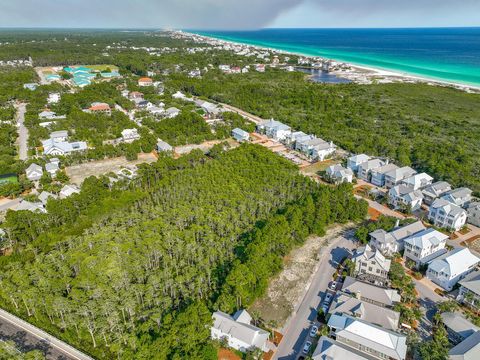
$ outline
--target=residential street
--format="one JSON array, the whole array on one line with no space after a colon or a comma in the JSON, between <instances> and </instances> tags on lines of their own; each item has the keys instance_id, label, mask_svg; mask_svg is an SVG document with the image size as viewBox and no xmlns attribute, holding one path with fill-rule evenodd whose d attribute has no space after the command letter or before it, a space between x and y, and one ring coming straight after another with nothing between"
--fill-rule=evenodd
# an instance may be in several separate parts
<instances>
[{"instance_id":1,"label":"residential street","mask_svg":"<svg viewBox=\"0 0 480 360\"><path fill-rule=\"evenodd\" d=\"M46 354L46 358L50 360L94 360L90 357L75 349L62 341L57 339L41 330L5 311L0 309L0 340L6 341L10 340L15 342L20 348L23 351L39 350Z\"/></svg>"},{"instance_id":2,"label":"residential street","mask_svg":"<svg viewBox=\"0 0 480 360\"><path fill-rule=\"evenodd\" d=\"M29 138L28 130L24 124L24 118L26 111L26 104L22 103L17 105L16 104L17 113L16 117L18 129L18 133L19 137L18 136L17 142L19 149L19 157L21 161L27 160L28 156L28 136Z\"/></svg>"},{"instance_id":3,"label":"residential street","mask_svg":"<svg viewBox=\"0 0 480 360\"><path fill-rule=\"evenodd\" d=\"M425 278L421 280L417 280L412 278L415 284L415 287L417 291L421 309L424 315L420 322L420 325L418 329L419 336L423 339L428 339L431 335L431 324L435 310L436 304L448 300L434 292L435 285Z\"/></svg>"},{"instance_id":4,"label":"residential street","mask_svg":"<svg viewBox=\"0 0 480 360\"><path fill-rule=\"evenodd\" d=\"M283 330L284 337L273 359L284 360L292 360L297 358L301 351L310 327L316 318L317 309L321 302L339 262L343 258L348 255L350 251L356 247L356 243L353 239L354 230L349 229L340 236L331 242L327 247L323 248L319 258L320 265L299 307L295 311L294 316L288 321Z\"/></svg>"}]
</instances>

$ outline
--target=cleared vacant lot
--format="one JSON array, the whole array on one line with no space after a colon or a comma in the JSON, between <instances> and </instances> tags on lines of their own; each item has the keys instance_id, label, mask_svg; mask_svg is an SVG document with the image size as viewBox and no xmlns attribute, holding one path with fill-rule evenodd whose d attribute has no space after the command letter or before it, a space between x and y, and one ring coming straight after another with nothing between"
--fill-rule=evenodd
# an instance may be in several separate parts
<instances>
[{"instance_id":1,"label":"cleared vacant lot","mask_svg":"<svg viewBox=\"0 0 480 360\"><path fill-rule=\"evenodd\" d=\"M141 164L142 163L151 163L157 161L156 156L151 153L139 154L138 159L134 161L129 161L124 157L103 160L86 163L69 167L66 168L66 173L70 178L72 183L79 185L81 185L85 179L91 176L100 176L112 172L116 173L123 167Z\"/></svg>"}]
</instances>

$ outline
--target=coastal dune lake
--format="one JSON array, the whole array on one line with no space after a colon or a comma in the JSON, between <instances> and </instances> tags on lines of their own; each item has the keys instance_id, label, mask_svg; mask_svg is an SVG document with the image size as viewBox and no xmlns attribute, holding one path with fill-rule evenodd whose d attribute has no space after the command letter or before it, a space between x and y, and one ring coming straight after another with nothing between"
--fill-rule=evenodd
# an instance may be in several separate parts
<instances>
[{"instance_id":1,"label":"coastal dune lake","mask_svg":"<svg viewBox=\"0 0 480 360\"><path fill-rule=\"evenodd\" d=\"M319 56L346 62L435 79L471 85L480 86L480 28L419 28L415 29L266 29L254 31L191 31L198 34L235 42L265 47L312 56Z\"/></svg>"}]
</instances>

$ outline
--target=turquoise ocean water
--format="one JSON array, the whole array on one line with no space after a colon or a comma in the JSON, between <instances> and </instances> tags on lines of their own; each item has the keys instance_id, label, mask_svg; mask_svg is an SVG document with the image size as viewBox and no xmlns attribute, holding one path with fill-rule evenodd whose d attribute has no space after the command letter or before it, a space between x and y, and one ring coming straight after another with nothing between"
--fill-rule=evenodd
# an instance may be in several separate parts
<instances>
[{"instance_id":1,"label":"turquoise ocean water","mask_svg":"<svg viewBox=\"0 0 480 360\"><path fill-rule=\"evenodd\" d=\"M188 30L191 32L220 39L246 44L266 47L311 56L319 56L346 62L440 80L471 85L480 86L480 28L420 28L416 29L267 29L252 31L202 31Z\"/></svg>"}]
</instances>

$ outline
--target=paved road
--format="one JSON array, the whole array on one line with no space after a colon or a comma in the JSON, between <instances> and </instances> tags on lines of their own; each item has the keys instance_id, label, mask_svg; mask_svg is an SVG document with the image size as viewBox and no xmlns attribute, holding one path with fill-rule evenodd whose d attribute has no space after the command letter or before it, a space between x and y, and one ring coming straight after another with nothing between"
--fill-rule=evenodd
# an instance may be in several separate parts
<instances>
[{"instance_id":1,"label":"paved road","mask_svg":"<svg viewBox=\"0 0 480 360\"><path fill-rule=\"evenodd\" d=\"M6 211L7 210L19 204L20 203L20 199L17 198L12 200L8 199L0 200L0 212Z\"/></svg>"},{"instance_id":2,"label":"paved road","mask_svg":"<svg viewBox=\"0 0 480 360\"><path fill-rule=\"evenodd\" d=\"M18 137L17 141L19 148L19 156L20 160L27 160L28 156L28 140L29 134L27 129L24 124L24 120L26 109L26 104L22 103L16 106L17 112L16 121L17 119L19 137Z\"/></svg>"},{"instance_id":3,"label":"paved road","mask_svg":"<svg viewBox=\"0 0 480 360\"><path fill-rule=\"evenodd\" d=\"M284 337L273 359L284 360L295 360L302 349L310 327L316 319L316 313L335 271L339 261L344 257L348 255L350 251L357 246L353 239L353 230L349 229L330 243L327 247L323 248L319 259L320 265L314 277L312 282L294 316L287 323L284 330Z\"/></svg>"},{"instance_id":4,"label":"paved road","mask_svg":"<svg viewBox=\"0 0 480 360\"><path fill-rule=\"evenodd\" d=\"M236 107L232 106L227 104L219 103L221 105L226 109L239 114L245 117L256 124L258 124L264 121L265 120L261 118L245 111Z\"/></svg>"},{"instance_id":5,"label":"paved road","mask_svg":"<svg viewBox=\"0 0 480 360\"><path fill-rule=\"evenodd\" d=\"M377 202L373 201L370 199L359 196L360 195L356 195L354 196L358 199L362 199L368 202L369 206L374 209L387 216L395 217L402 220L406 218L406 216L396 211L394 211L383 205L382 205Z\"/></svg>"},{"instance_id":6,"label":"paved road","mask_svg":"<svg viewBox=\"0 0 480 360\"><path fill-rule=\"evenodd\" d=\"M5 311L0 309L0 340L8 341L9 340L14 341L20 349L22 351L40 350L44 353L47 359L52 360L92 360L94 359L48 334L43 331Z\"/></svg>"},{"instance_id":7,"label":"paved road","mask_svg":"<svg viewBox=\"0 0 480 360\"><path fill-rule=\"evenodd\" d=\"M421 338L425 340L431 338L432 323L433 317L436 311L436 304L447 300L447 299L437 294L431 287L427 286L424 282L430 280L426 279L420 281L413 279L416 289L418 293L418 297L421 308L420 308L423 314L423 316L419 323L418 333Z\"/></svg>"}]
</instances>

